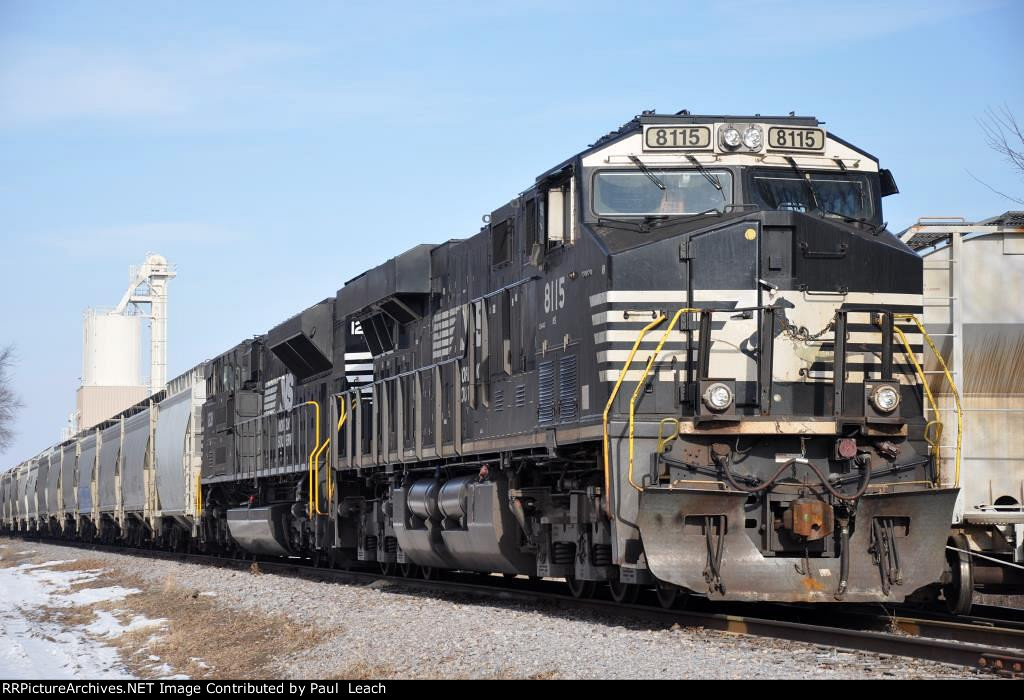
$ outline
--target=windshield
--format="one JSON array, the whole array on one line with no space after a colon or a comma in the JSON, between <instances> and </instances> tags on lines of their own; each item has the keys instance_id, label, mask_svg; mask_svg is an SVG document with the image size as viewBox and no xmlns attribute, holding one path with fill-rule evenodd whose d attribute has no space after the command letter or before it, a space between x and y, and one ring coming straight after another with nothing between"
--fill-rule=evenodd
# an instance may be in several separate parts
<instances>
[{"instance_id":1,"label":"windshield","mask_svg":"<svg viewBox=\"0 0 1024 700\"><path fill-rule=\"evenodd\" d=\"M767 209L804 212L815 211L855 218L871 219L873 214L868 193L868 182L860 176L838 176L834 173L812 173L809 184L794 173L782 174L758 174L753 177L752 201Z\"/></svg>"},{"instance_id":2,"label":"windshield","mask_svg":"<svg viewBox=\"0 0 1024 700\"><path fill-rule=\"evenodd\" d=\"M732 203L732 177L729 172L707 170L705 174L696 170L661 170L650 168L647 173L637 170L605 171L597 173L594 180L594 210L599 215L654 216L663 215L696 214L715 209L723 211L726 205Z\"/></svg>"}]
</instances>

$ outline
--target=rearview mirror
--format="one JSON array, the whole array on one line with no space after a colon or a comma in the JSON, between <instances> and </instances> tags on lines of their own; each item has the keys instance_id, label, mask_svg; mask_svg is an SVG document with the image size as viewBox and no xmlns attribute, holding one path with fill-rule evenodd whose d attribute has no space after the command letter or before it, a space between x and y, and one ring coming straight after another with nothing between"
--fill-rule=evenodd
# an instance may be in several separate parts
<instances>
[{"instance_id":1,"label":"rearview mirror","mask_svg":"<svg viewBox=\"0 0 1024 700\"><path fill-rule=\"evenodd\" d=\"M532 266L539 268L543 265L545 254L545 246L541 243L534 243L530 252L529 261Z\"/></svg>"},{"instance_id":2,"label":"rearview mirror","mask_svg":"<svg viewBox=\"0 0 1024 700\"><path fill-rule=\"evenodd\" d=\"M898 194L899 191L891 171L887 169L880 169L879 172L881 191L879 196L884 197L894 194Z\"/></svg>"}]
</instances>

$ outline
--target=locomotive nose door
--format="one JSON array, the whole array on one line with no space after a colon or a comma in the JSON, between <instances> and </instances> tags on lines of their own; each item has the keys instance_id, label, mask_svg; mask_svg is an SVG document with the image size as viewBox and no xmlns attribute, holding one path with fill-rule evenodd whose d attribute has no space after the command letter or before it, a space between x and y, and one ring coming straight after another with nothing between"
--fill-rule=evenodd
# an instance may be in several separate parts
<instances>
[{"instance_id":1,"label":"locomotive nose door","mask_svg":"<svg viewBox=\"0 0 1024 700\"><path fill-rule=\"evenodd\" d=\"M758 222L743 221L723 228L693 235L687 247L690 258L690 283L693 306L718 310L711 318L711 342L706 376L695 379L736 380L736 408L755 406L759 403L757 388L758 370L760 314L754 309L762 303L762 291L759 283L760 261L760 226ZM691 345L691 366L695 366L695 348Z\"/></svg>"}]
</instances>

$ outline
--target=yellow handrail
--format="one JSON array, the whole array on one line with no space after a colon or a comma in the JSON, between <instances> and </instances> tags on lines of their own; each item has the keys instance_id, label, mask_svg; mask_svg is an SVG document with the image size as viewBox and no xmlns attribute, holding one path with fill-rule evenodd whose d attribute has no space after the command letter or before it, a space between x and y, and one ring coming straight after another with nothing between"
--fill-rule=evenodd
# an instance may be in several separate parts
<instances>
[{"instance_id":1,"label":"yellow handrail","mask_svg":"<svg viewBox=\"0 0 1024 700\"><path fill-rule=\"evenodd\" d=\"M613 388L603 413L603 458L605 502L606 511L609 515L612 513L610 484L610 472L608 421L610 412L622 384L641 343L646 335L666 319L665 315L660 315L641 330L640 334L634 343L626 362Z\"/></svg>"},{"instance_id":2,"label":"yellow handrail","mask_svg":"<svg viewBox=\"0 0 1024 700\"><path fill-rule=\"evenodd\" d=\"M336 429L340 431L347 418L346 402L343 395L339 395L335 397L339 399L340 414L339 419Z\"/></svg>"},{"instance_id":3,"label":"yellow handrail","mask_svg":"<svg viewBox=\"0 0 1024 700\"><path fill-rule=\"evenodd\" d=\"M312 405L315 409L315 444L308 459L309 497L309 513L311 518L315 511L315 505L313 501L313 497L315 484L314 479L314 455L319 455L320 447L320 430L321 410L319 402L311 400L303 403L302 405Z\"/></svg>"},{"instance_id":4,"label":"yellow handrail","mask_svg":"<svg viewBox=\"0 0 1024 700\"><path fill-rule=\"evenodd\" d=\"M201 481L202 475L200 471L196 478L196 496L195 500L196 514L197 516L201 515L203 507L201 487Z\"/></svg>"},{"instance_id":5,"label":"yellow handrail","mask_svg":"<svg viewBox=\"0 0 1024 700\"><path fill-rule=\"evenodd\" d=\"M896 313L893 318L912 320L935 355L949 385L955 402L957 422L957 432L955 452L954 488L959 488L961 467L962 434L963 430L962 408L959 393L948 367L920 319L915 314L903 313ZM902 330L893 324L893 330L898 334L918 375L935 416L935 420L929 422L925 428L925 439L932 448L936 458L937 467L936 484L941 483L941 446L942 424L938 407L927 381L927 376L917 361L909 342ZM929 436L929 430L933 424L939 426L933 443Z\"/></svg>"},{"instance_id":6,"label":"yellow handrail","mask_svg":"<svg viewBox=\"0 0 1024 700\"><path fill-rule=\"evenodd\" d=\"M667 417L659 420L658 441L656 451L659 454L664 453L669 443L678 438L681 430L681 421L675 417ZM663 434L664 426L669 423L675 423L671 433L666 436Z\"/></svg>"},{"instance_id":7,"label":"yellow handrail","mask_svg":"<svg viewBox=\"0 0 1024 700\"><path fill-rule=\"evenodd\" d=\"M320 457L323 453L331 444L331 440L329 437L310 458L311 482L309 494L310 504L309 510L310 516L315 515L327 515L328 513L319 510L319 470L318 465Z\"/></svg>"},{"instance_id":8,"label":"yellow handrail","mask_svg":"<svg viewBox=\"0 0 1024 700\"><path fill-rule=\"evenodd\" d=\"M669 335L680 318L685 313L700 313L702 309L684 308L676 312L662 336L656 348L645 366L643 374L632 395L629 406L628 451L628 479L631 486L638 491L643 491L642 487L635 483L633 476L634 466L634 442L635 408L637 399L643 391L648 376ZM707 339L701 338L701 342L707 342Z\"/></svg>"},{"instance_id":9,"label":"yellow handrail","mask_svg":"<svg viewBox=\"0 0 1024 700\"><path fill-rule=\"evenodd\" d=\"M336 431L340 432L348 417L347 403L343 394L335 396L339 400L340 412ZM327 493L327 498L329 502L333 499L333 490L334 480L328 468ZM319 480L317 473L316 478L317 485Z\"/></svg>"}]
</instances>

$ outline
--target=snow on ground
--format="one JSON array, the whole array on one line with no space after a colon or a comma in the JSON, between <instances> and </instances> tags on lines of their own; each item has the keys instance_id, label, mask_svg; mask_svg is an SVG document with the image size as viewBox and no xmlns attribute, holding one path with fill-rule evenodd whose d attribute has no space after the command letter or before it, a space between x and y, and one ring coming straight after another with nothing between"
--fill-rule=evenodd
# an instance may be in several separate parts
<instances>
[{"instance_id":1,"label":"snow on ground","mask_svg":"<svg viewBox=\"0 0 1024 700\"><path fill-rule=\"evenodd\" d=\"M118 586L71 589L73 585L95 581L99 571L55 571L45 568L64 562L49 562L35 565L27 564L9 568L0 568L0 679L94 679L131 678L131 674L121 661L117 650L99 639L113 639L128 631L161 624L162 620L150 620L137 616L123 626L114 615L98 610L96 622L84 627L66 628L57 623L33 618L33 614L48 608L63 608L119 600L139 591Z\"/></svg>"},{"instance_id":2,"label":"snow on ground","mask_svg":"<svg viewBox=\"0 0 1024 700\"><path fill-rule=\"evenodd\" d=\"M140 615L136 615L126 624L122 624L114 614L104 611L96 610L97 619L83 629L95 637L110 639L116 638L127 632L154 627L158 627L167 621L163 619L150 619Z\"/></svg>"}]
</instances>

